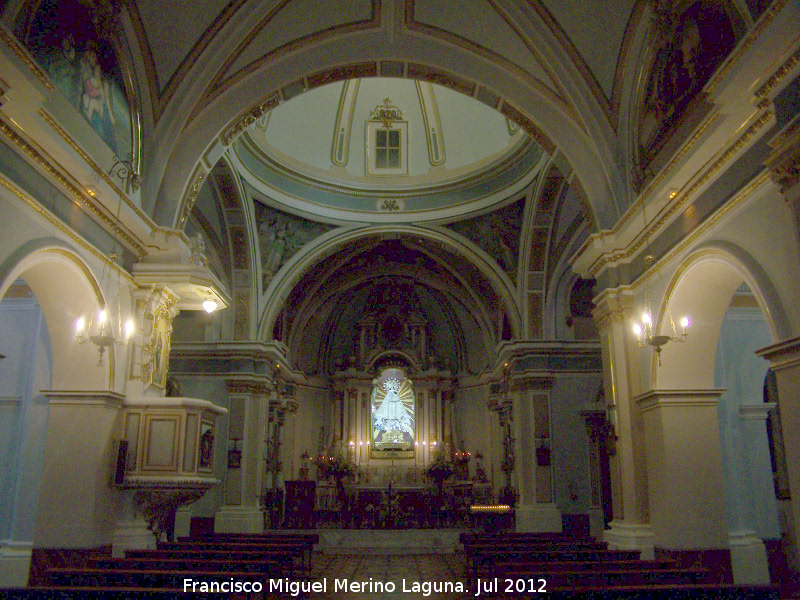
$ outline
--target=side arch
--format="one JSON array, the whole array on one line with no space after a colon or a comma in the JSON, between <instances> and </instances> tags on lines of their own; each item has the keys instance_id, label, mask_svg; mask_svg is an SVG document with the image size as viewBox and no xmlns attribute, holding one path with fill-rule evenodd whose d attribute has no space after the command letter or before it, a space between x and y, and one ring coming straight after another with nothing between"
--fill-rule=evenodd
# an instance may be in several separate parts
<instances>
[{"instance_id":1,"label":"side arch","mask_svg":"<svg viewBox=\"0 0 800 600\"><path fill-rule=\"evenodd\" d=\"M676 269L667 286L663 302L659 309L655 330L664 335L672 335L672 327L669 321L670 312L675 321L676 327L680 328L678 322L682 316L688 315L691 321L688 340L684 343L667 343L662 352L662 366L658 367L655 357L651 358L650 381L652 389L708 389L714 387L714 368L716 349L722 322L736 288L744 281L751 290L764 314L774 342L789 337L791 331L785 310L773 285L759 264L744 250L729 242L717 241L704 244L693 251Z\"/></svg>"},{"instance_id":2,"label":"side arch","mask_svg":"<svg viewBox=\"0 0 800 600\"><path fill-rule=\"evenodd\" d=\"M32 290L41 308L47 327L52 350L53 364L52 388L66 390L98 390L111 389L115 379L115 352L112 347L105 368L87 369L85 365L93 365L96 361L96 347L92 345L79 345L75 338L75 323L80 316L92 313L106 301L103 291L88 264L71 249L42 240L35 244L39 246L19 258L13 256L5 267L0 270L0 297L4 296L9 287L21 277Z\"/></svg>"}]
</instances>

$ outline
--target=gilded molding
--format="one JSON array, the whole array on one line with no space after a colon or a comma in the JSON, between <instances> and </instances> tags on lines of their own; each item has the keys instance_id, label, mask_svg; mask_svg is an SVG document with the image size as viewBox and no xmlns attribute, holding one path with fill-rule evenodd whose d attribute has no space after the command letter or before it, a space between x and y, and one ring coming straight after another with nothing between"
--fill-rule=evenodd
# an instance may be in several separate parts
<instances>
[{"instance_id":1,"label":"gilded molding","mask_svg":"<svg viewBox=\"0 0 800 600\"><path fill-rule=\"evenodd\" d=\"M139 218L150 225L154 225L151 219L134 203L130 199L113 181L104 170L99 167L92 159L51 116L44 109L40 109L39 116L86 162L112 189L119 197L123 199L130 209L136 213Z\"/></svg>"},{"instance_id":2,"label":"gilded molding","mask_svg":"<svg viewBox=\"0 0 800 600\"><path fill-rule=\"evenodd\" d=\"M594 276L607 264L627 259L634 255L637 250L644 245L646 239L651 239L655 237L657 231L680 209L684 206L693 195L704 185L767 124L773 120L774 114L771 110L764 113L718 158L692 183L657 221L653 222L647 231L636 241L624 251L602 257L589 268L589 272Z\"/></svg>"},{"instance_id":3,"label":"gilded molding","mask_svg":"<svg viewBox=\"0 0 800 600\"><path fill-rule=\"evenodd\" d=\"M51 92L55 90L54 86L43 70L39 67L20 43L2 27L0 27L0 37L11 49L14 53L25 65L43 86L46 90Z\"/></svg>"},{"instance_id":4,"label":"gilded molding","mask_svg":"<svg viewBox=\"0 0 800 600\"><path fill-rule=\"evenodd\" d=\"M515 392L532 390L539 391L548 391L552 388L553 378L548 376L539 376L520 374L516 374L512 376L509 390Z\"/></svg>"},{"instance_id":5,"label":"gilded molding","mask_svg":"<svg viewBox=\"0 0 800 600\"><path fill-rule=\"evenodd\" d=\"M776 16L787 4L787 0L776 0L772 4L762 16L756 24L746 35L744 39L738 45L731 56L730 55L723 65L712 77L706 86L707 93L711 96L718 86L722 83L734 66L740 61L751 46L755 43L765 30L772 22Z\"/></svg>"},{"instance_id":6,"label":"gilded molding","mask_svg":"<svg viewBox=\"0 0 800 600\"><path fill-rule=\"evenodd\" d=\"M221 136L221 140L223 145L227 146L247 128L251 125L267 112L278 105L281 101L278 92L271 92L266 99L256 106L250 109L243 115L238 118L230 125L225 130Z\"/></svg>"},{"instance_id":7,"label":"gilded molding","mask_svg":"<svg viewBox=\"0 0 800 600\"><path fill-rule=\"evenodd\" d=\"M268 395L274 387L267 383L268 382L246 379L230 379L225 381L229 395Z\"/></svg>"},{"instance_id":8,"label":"gilded molding","mask_svg":"<svg viewBox=\"0 0 800 600\"><path fill-rule=\"evenodd\" d=\"M74 197L80 204L97 217L99 221L113 232L133 249L139 258L146 254L144 247L119 227L115 220L105 214L96 203L91 200L81 187L71 181L58 169L53 166L55 162L52 158L41 153L4 121L0 118L0 132L8 138L11 143L27 155L29 159L42 169L54 179Z\"/></svg>"},{"instance_id":9,"label":"gilded molding","mask_svg":"<svg viewBox=\"0 0 800 600\"><path fill-rule=\"evenodd\" d=\"M198 196L201 187L206 177L206 173L199 164L195 170L195 174L192 179L193 183L187 190L181 205L180 215L178 223L178 229L182 230Z\"/></svg>"},{"instance_id":10,"label":"gilded molding","mask_svg":"<svg viewBox=\"0 0 800 600\"><path fill-rule=\"evenodd\" d=\"M781 66L755 93L755 97L760 101L766 100L772 92L778 85L800 62L800 48L798 48Z\"/></svg>"},{"instance_id":11,"label":"gilded molding","mask_svg":"<svg viewBox=\"0 0 800 600\"><path fill-rule=\"evenodd\" d=\"M257 36L290 1L282 0L273 7L268 13L248 34L226 60L207 87L202 99L192 116L207 106L217 97L239 82L265 65L291 52L296 52L305 47L310 46L337 35L342 35L370 29L377 29L381 26L382 0L372 0L372 13L367 19L334 26L320 30L306 36L291 41L269 51L240 69L226 78L225 76L238 59L246 50Z\"/></svg>"},{"instance_id":12,"label":"gilded molding","mask_svg":"<svg viewBox=\"0 0 800 600\"><path fill-rule=\"evenodd\" d=\"M690 245L701 235L741 203L746 198L758 188L770 179L769 171L765 170L760 174L746 186L739 191L731 200L706 220L680 243L675 246L672 251L662 257L658 262L654 263L642 277L631 286L634 288L638 287L642 281L644 281L649 273L656 273L663 268L665 264L669 262ZM702 252L714 252L710 250Z\"/></svg>"},{"instance_id":13,"label":"gilded molding","mask_svg":"<svg viewBox=\"0 0 800 600\"><path fill-rule=\"evenodd\" d=\"M331 151L331 159L333 164L343 167L348 163L349 157L349 150L354 111L360 85L359 80L352 81L344 81L335 120L336 126L334 133Z\"/></svg>"},{"instance_id":14,"label":"gilded molding","mask_svg":"<svg viewBox=\"0 0 800 600\"><path fill-rule=\"evenodd\" d=\"M94 246L75 234L72 229L67 226L59 219L35 200L29 196L0 174L0 186L4 187L77 244L92 254L99 260L103 262L108 266L116 270L119 275L124 278L131 284L136 285L130 274L102 253L97 250Z\"/></svg>"}]
</instances>

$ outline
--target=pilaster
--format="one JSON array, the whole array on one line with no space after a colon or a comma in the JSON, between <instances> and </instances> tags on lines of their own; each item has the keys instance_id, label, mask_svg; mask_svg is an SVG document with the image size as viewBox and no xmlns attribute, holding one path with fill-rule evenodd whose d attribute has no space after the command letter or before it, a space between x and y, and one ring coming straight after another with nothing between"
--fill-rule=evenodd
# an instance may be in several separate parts
<instances>
[{"instance_id":1,"label":"pilaster","mask_svg":"<svg viewBox=\"0 0 800 600\"><path fill-rule=\"evenodd\" d=\"M794 497L779 498L780 509L784 514L785 524L784 539L787 549L787 561L790 567L800 571L800 548L798 548L797 535L800 530L800 500L798 496L800 488L800 337L796 337L756 351L758 355L770 361L777 388L778 411L782 436L782 445L780 440L774 440L776 444L781 444L781 448L776 450L776 455L781 450L784 458L786 480L780 487L794 492Z\"/></svg>"},{"instance_id":2,"label":"pilaster","mask_svg":"<svg viewBox=\"0 0 800 600\"><path fill-rule=\"evenodd\" d=\"M549 460L545 461L537 460L537 440L550 439L549 418L550 409L549 402L552 378L539 376L517 375L512 378L511 387L513 402L513 428L515 441L516 469L518 485L519 501L516 510L516 527L519 532L562 531L561 513L553 500L552 477L552 467Z\"/></svg>"},{"instance_id":3,"label":"pilaster","mask_svg":"<svg viewBox=\"0 0 800 600\"><path fill-rule=\"evenodd\" d=\"M702 561L721 582L730 580L730 555L724 491L724 482L718 424L717 406L719 397L725 390L707 389L703 390L654 390L640 396L636 400L641 407L648 474L650 517L653 530L656 556L670 557L689 562Z\"/></svg>"},{"instance_id":4,"label":"pilaster","mask_svg":"<svg viewBox=\"0 0 800 600\"><path fill-rule=\"evenodd\" d=\"M613 506L613 519L603 537L611 549L636 549L641 551L643 558L653 558L653 534L648 515L648 485L639 407L633 399L633 368L629 351L632 346L632 331L629 325L634 304L632 291L627 286L603 291L595 300L596 309L592 312L600 333L606 407L610 424L609 439L609 456Z\"/></svg>"},{"instance_id":5,"label":"pilaster","mask_svg":"<svg viewBox=\"0 0 800 600\"><path fill-rule=\"evenodd\" d=\"M46 390L41 393L49 399L49 413L41 486L39 494L36 540L37 547L50 548L60 547L89 548L111 543L121 495L110 484L116 449L115 441L121 438L118 417L125 397L112 391L82 391ZM78 434L90 432L91 436Z\"/></svg>"},{"instance_id":6,"label":"pilaster","mask_svg":"<svg viewBox=\"0 0 800 600\"><path fill-rule=\"evenodd\" d=\"M263 531L263 517L260 498L266 471L264 463L264 443L267 433L268 403L266 386L262 383L243 379L232 379L227 382L230 404L229 431L228 438L241 440L241 460L238 468L227 468L226 479L225 503L215 515L214 532L227 533L259 533Z\"/></svg>"}]
</instances>

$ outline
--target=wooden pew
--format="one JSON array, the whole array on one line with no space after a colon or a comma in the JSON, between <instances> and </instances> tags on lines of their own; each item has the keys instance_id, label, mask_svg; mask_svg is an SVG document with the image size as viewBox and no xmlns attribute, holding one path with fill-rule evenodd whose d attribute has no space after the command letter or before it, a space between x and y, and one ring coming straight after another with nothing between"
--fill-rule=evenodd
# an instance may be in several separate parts
<instances>
[{"instance_id":1,"label":"wooden pew","mask_svg":"<svg viewBox=\"0 0 800 600\"><path fill-rule=\"evenodd\" d=\"M59 567L47 570L47 577L50 585L56 587L102 587L115 588L124 587L183 590L186 580L210 582L249 583L256 581L264 582L270 579L269 574L220 571L193 571L158 569L128 569L124 570L114 569L80 568Z\"/></svg>"},{"instance_id":2,"label":"wooden pew","mask_svg":"<svg viewBox=\"0 0 800 600\"><path fill-rule=\"evenodd\" d=\"M279 541L266 541L255 543L241 542L195 541L193 542L160 542L156 545L158 550L181 552L204 551L223 551L229 553L251 552L253 551L282 553L299 558L304 570L309 571L313 546L305 542Z\"/></svg>"},{"instance_id":3,"label":"wooden pew","mask_svg":"<svg viewBox=\"0 0 800 600\"><path fill-rule=\"evenodd\" d=\"M689 584L679 585L675 584L625 585L612 587L598 586L581 587L577 586L555 587L547 585L539 590L522 592L508 591L501 587L498 593L486 593L479 596L480 600L507 600L513 598L545 598L552 600L579 598L586 600L714 600L779 600L779 587L770 585L744 585L712 583L708 584Z\"/></svg>"},{"instance_id":4,"label":"wooden pew","mask_svg":"<svg viewBox=\"0 0 800 600\"><path fill-rule=\"evenodd\" d=\"M246 573L265 573L274 578L287 577L294 577L293 561L282 557L274 560L260 559L256 560L238 559L234 557L221 558L195 557L168 558L152 556L144 556L136 558L94 558L89 560L87 566L93 568L110 570L114 569L123 570L137 569L142 570L164 569L171 570L182 570L187 572L204 571L220 571Z\"/></svg>"}]
</instances>

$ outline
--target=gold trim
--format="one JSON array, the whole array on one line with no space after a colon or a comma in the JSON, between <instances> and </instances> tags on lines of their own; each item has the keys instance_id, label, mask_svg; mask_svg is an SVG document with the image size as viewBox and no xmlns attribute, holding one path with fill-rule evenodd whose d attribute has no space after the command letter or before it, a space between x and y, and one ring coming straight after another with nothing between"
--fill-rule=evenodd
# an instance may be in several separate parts
<instances>
[{"instance_id":1,"label":"gold trim","mask_svg":"<svg viewBox=\"0 0 800 600\"><path fill-rule=\"evenodd\" d=\"M430 82L424 82L427 89L423 93L422 84L418 81L414 82L418 94L420 105L422 110L423 122L425 129L429 160L431 166L437 166L445 163L446 159L446 152L438 108L435 97L435 93ZM437 137L438 159L434 159L433 149L432 128L428 113L429 109L430 110L435 130L434 132ZM426 97L430 99L430 108L426 101Z\"/></svg>"},{"instance_id":2,"label":"gold trim","mask_svg":"<svg viewBox=\"0 0 800 600\"><path fill-rule=\"evenodd\" d=\"M775 87L789 74L800 61L800 48L798 48L778 69L755 93L756 98L762 101L766 100Z\"/></svg>"},{"instance_id":3,"label":"gold trim","mask_svg":"<svg viewBox=\"0 0 800 600\"><path fill-rule=\"evenodd\" d=\"M7 32L3 26L0 26L0 37L10 48L14 53L25 65L42 85L48 91L52 92L56 89L49 78L30 56L24 48L12 35Z\"/></svg>"},{"instance_id":4,"label":"gold trim","mask_svg":"<svg viewBox=\"0 0 800 600\"><path fill-rule=\"evenodd\" d=\"M127 271L98 250L91 244L79 236L70 228L48 210L42 206L34 199L18 188L0 173L0 186L5 188L75 242L110 267L115 269L119 275L125 278L130 284L135 285L133 278Z\"/></svg>"},{"instance_id":5,"label":"gold trim","mask_svg":"<svg viewBox=\"0 0 800 600\"><path fill-rule=\"evenodd\" d=\"M360 84L360 80L357 79L353 81L347 80L344 81L336 116L335 122L336 126L331 151L331 156L333 164L342 167L346 166L349 160L349 149L355 105L357 100ZM350 96L349 110L347 112L347 117L343 118L345 111L345 104ZM340 138L342 149L342 159L337 158L337 150L340 144ZM352 82L352 93L350 90Z\"/></svg>"},{"instance_id":6,"label":"gold trim","mask_svg":"<svg viewBox=\"0 0 800 600\"><path fill-rule=\"evenodd\" d=\"M597 240L617 234L626 224L631 219L639 212L642 204L652 191L656 187L676 168L677 164L704 135L709 128L720 118L720 113L714 110L683 145L679 151L673 155L668 164L662 168L658 175L646 185L645 189L640 193L636 201L630 205L618 222L609 230L600 232L593 238ZM580 251L581 253L593 241L590 239L585 242Z\"/></svg>"},{"instance_id":7,"label":"gold trim","mask_svg":"<svg viewBox=\"0 0 800 600\"><path fill-rule=\"evenodd\" d=\"M777 14L783 9L788 0L775 0L772 4L762 16L754 27L748 32L720 69L713 74L711 80L707 83L706 88L709 97L723 81L736 63L740 61L748 49L754 44L764 31L771 23Z\"/></svg>"},{"instance_id":8,"label":"gold trim","mask_svg":"<svg viewBox=\"0 0 800 600\"><path fill-rule=\"evenodd\" d=\"M117 195L124 200L130 209L134 211L137 215L151 227L155 227L155 223L117 186L104 170L99 167L92 159L70 136L44 109L40 109L38 114L96 173L108 184Z\"/></svg>"},{"instance_id":9,"label":"gold trim","mask_svg":"<svg viewBox=\"0 0 800 600\"><path fill-rule=\"evenodd\" d=\"M381 24L381 15L382 11L381 0L372 0L372 13L366 20L354 21L320 30L302 37L294 39L270 51L241 68L226 78L224 76L242 54L250 45L257 36L290 1L283 0L266 15L249 33L229 56L208 85L198 106L200 108L205 108L217 97L240 81L267 64L292 52L335 36L341 36L359 31L379 28ZM193 119L196 111L193 111Z\"/></svg>"},{"instance_id":10,"label":"gold trim","mask_svg":"<svg viewBox=\"0 0 800 600\"><path fill-rule=\"evenodd\" d=\"M774 116L773 111L766 111L718 158L681 195L662 215L658 220L652 223L649 229L645 232L631 245L623 251L614 254L601 257L588 269L593 276L597 275L601 268L610 263L623 260L632 256L644 243L646 238L652 238L671 216L681 208L697 190L710 180L713 176L726 163L766 125ZM586 248L591 239L581 248Z\"/></svg>"},{"instance_id":11,"label":"gold trim","mask_svg":"<svg viewBox=\"0 0 800 600\"><path fill-rule=\"evenodd\" d=\"M112 230L122 240L127 243L129 247L133 248L139 259L146 254L144 247L131 237L127 232L123 231L115 221L104 213L90 198L78 184L71 181L57 169L52 164L59 164L49 156L38 150L2 119L0 119L0 132L8 138L10 142L26 154L35 164L41 168L54 179L73 196L76 201L99 219L101 223Z\"/></svg>"},{"instance_id":12,"label":"gold trim","mask_svg":"<svg viewBox=\"0 0 800 600\"><path fill-rule=\"evenodd\" d=\"M182 230L198 196L203 182L207 174L199 163L192 178L193 184L187 190L181 204L180 216L177 229Z\"/></svg>"},{"instance_id":13,"label":"gold trim","mask_svg":"<svg viewBox=\"0 0 800 600\"><path fill-rule=\"evenodd\" d=\"M671 251L656 262L631 285L631 289L637 289L648 278L662 269L665 265L679 254L702 234L734 208L751 193L770 179L768 171L764 170L762 173L708 218L690 234L674 247ZM704 252L719 251L713 249L702 250Z\"/></svg>"},{"instance_id":14,"label":"gold trim","mask_svg":"<svg viewBox=\"0 0 800 600\"><path fill-rule=\"evenodd\" d=\"M266 113L279 105L281 101L278 91L273 91L259 104L249 109L243 114L236 118L225 128L220 136L220 140L224 146L228 146L247 128L255 122Z\"/></svg>"}]
</instances>

